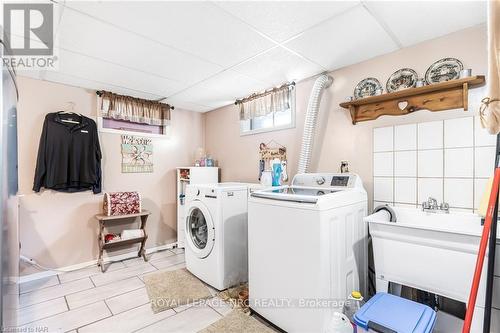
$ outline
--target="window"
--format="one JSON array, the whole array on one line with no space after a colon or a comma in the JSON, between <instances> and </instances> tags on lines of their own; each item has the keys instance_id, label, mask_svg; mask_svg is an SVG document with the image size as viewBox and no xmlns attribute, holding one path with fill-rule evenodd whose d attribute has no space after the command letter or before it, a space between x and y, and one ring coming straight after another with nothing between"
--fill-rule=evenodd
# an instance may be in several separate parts
<instances>
[{"instance_id":1,"label":"window","mask_svg":"<svg viewBox=\"0 0 500 333\"><path fill-rule=\"evenodd\" d=\"M262 132L281 129L287 128L291 128L293 123L293 113L291 108L287 109L287 110L279 112L274 112L270 114L252 119L244 120L240 122L241 126L240 127L242 134L250 134L258 132Z\"/></svg>"},{"instance_id":2,"label":"window","mask_svg":"<svg viewBox=\"0 0 500 333\"><path fill-rule=\"evenodd\" d=\"M99 131L120 134L142 134L146 136L159 136L163 137L168 135L172 107L167 104L125 96L103 91L97 93L101 97L97 99L98 116L98 123Z\"/></svg>"},{"instance_id":3,"label":"window","mask_svg":"<svg viewBox=\"0 0 500 333\"><path fill-rule=\"evenodd\" d=\"M148 134L166 135L166 126L155 125L151 125L147 124L137 123L125 120L120 120L109 118L105 118L103 117L101 122L102 124L102 130L107 129L125 132L150 133Z\"/></svg>"},{"instance_id":4,"label":"window","mask_svg":"<svg viewBox=\"0 0 500 333\"><path fill-rule=\"evenodd\" d=\"M294 89L290 91L290 100L289 107L284 110L278 110L265 115L244 120L240 120L240 131L241 135L247 135L291 128L295 127L295 91Z\"/></svg>"}]
</instances>

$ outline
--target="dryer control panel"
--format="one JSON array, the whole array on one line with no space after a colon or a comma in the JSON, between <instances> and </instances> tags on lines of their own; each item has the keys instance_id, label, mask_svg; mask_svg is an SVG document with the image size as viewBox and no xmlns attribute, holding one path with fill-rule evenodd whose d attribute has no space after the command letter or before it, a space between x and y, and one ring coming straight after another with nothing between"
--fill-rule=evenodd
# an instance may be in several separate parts
<instances>
[{"instance_id":1,"label":"dryer control panel","mask_svg":"<svg viewBox=\"0 0 500 333\"><path fill-rule=\"evenodd\" d=\"M333 186L338 186L347 187L350 177L348 176L333 176L330 185Z\"/></svg>"},{"instance_id":2,"label":"dryer control panel","mask_svg":"<svg viewBox=\"0 0 500 333\"><path fill-rule=\"evenodd\" d=\"M341 188L345 189L348 188L363 187L359 177L355 174L349 173L307 173L305 174L299 174L294 177L292 182L292 186L315 187L337 188Z\"/></svg>"}]
</instances>

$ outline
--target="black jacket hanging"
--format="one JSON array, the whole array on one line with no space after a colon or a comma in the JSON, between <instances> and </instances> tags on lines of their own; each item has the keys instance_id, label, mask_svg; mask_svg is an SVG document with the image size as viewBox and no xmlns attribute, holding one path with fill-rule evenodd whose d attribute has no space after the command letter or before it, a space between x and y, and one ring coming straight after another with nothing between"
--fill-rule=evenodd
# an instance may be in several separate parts
<instances>
[{"instance_id":1,"label":"black jacket hanging","mask_svg":"<svg viewBox=\"0 0 500 333\"><path fill-rule=\"evenodd\" d=\"M91 119L77 114L56 112L47 114L44 122L38 151L38 155L33 188L34 192L39 192L41 187L66 192L75 192L91 190L96 194L101 192L101 154L96 123Z\"/></svg>"}]
</instances>

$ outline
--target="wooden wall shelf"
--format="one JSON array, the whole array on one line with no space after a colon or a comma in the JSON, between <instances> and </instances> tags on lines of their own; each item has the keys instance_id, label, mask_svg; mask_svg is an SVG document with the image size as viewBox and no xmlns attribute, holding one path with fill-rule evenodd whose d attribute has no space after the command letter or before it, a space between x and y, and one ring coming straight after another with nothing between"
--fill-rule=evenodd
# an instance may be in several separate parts
<instances>
[{"instance_id":1,"label":"wooden wall shelf","mask_svg":"<svg viewBox=\"0 0 500 333\"><path fill-rule=\"evenodd\" d=\"M467 78L448 81L416 88L411 88L391 93L368 97L348 102L341 103L340 106L349 110L350 112L353 124L362 121L374 120L383 115L390 115L394 116L407 114L424 109L432 111L440 111L459 108L463 108L466 112L468 108L468 89L483 85L485 81L485 76L473 76Z\"/></svg>"}]
</instances>

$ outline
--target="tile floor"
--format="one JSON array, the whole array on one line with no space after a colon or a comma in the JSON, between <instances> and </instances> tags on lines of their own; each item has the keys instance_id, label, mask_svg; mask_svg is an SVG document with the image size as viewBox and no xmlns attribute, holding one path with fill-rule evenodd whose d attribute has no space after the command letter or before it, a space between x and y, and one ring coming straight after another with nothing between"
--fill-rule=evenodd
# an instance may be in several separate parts
<instances>
[{"instance_id":1,"label":"tile floor","mask_svg":"<svg viewBox=\"0 0 500 333\"><path fill-rule=\"evenodd\" d=\"M95 266L21 284L20 308L18 310L18 324L25 332L38 330L42 332L185 332L196 332L210 325L231 311L231 306L215 296L216 291L210 288L214 297L203 304L182 306L153 315L143 280L143 276L160 271L172 270L185 267L183 250L174 249L154 253L148 256L150 261L144 262L140 257L113 263L107 266L107 271L103 273Z\"/></svg>"}]
</instances>

